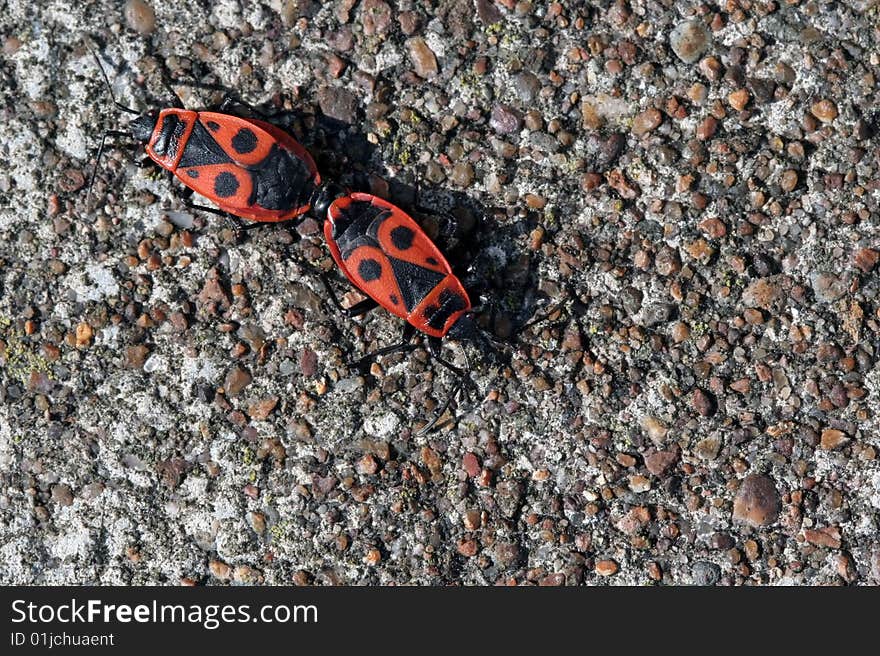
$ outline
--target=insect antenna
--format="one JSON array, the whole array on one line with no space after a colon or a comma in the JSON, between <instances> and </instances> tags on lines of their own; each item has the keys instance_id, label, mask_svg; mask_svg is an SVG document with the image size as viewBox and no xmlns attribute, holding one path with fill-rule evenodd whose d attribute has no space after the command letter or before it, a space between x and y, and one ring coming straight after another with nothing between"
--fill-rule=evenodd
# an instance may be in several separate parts
<instances>
[{"instance_id":1,"label":"insect antenna","mask_svg":"<svg viewBox=\"0 0 880 656\"><path fill-rule=\"evenodd\" d=\"M114 105L121 110L134 115L140 115L140 112L124 105L117 100L114 94L107 74L97 54L89 48L89 49L95 60L105 82L108 93Z\"/></svg>"},{"instance_id":2,"label":"insect antenna","mask_svg":"<svg viewBox=\"0 0 880 656\"><path fill-rule=\"evenodd\" d=\"M102 136L101 141L96 155L95 162L90 178L87 190L86 199L86 207L90 209L91 195L93 186L103 153L105 148L106 142L108 136L119 137L128 137L129 135L125 132L113 130L108 130Z\"/></svg>"}]
</instances>

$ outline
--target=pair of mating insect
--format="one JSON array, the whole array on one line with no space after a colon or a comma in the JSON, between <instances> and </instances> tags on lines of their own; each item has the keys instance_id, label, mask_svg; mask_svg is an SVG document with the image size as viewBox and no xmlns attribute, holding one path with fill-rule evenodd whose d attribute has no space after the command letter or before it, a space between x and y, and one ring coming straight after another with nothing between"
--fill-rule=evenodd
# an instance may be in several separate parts
<instances>
[{"instance_id":1,"label":"pair of mating insect","mask_svg":"<svg viewBox=\"0 0 880 656\"><path fill-rule=\"evenodd\" d=\"M342 308L326 279L325 284L334 304L349 317L359 316L379 306L406 321L401 343L375 351L361 360L417 348L411 342L417 331L426 336L432 358L456 375L458 381L447 402L422 432L430 430L466 382L468 373L441 357L441 339L448 337L459 340L487 340L475 323L475 310L463 285L440 250L409 215L384 199L365 193L348 193L337 184L323 181L311 155L287 133L266 121L232 115L221 111L195 111L177 107L154 110L142 114L117 102L103 67L98 63L115 106L134 115L127 132L109 131L102 140L98 160L107 136L129 137L144 144L147 156L181 181L190 195L194 192L212 201L220 209L202 208L259 223L278 223L308 214L323 222L324 236L335 263L348 280L367 297L349 308Z\"/></svg>"}]
</instances>

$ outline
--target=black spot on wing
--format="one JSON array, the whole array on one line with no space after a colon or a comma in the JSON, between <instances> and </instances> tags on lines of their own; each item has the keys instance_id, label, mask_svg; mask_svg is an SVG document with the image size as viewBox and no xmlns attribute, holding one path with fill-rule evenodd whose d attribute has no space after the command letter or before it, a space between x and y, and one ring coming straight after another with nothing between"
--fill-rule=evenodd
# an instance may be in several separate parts
<instances>
[{"instance_id":1,"label":"black spot on wing","mask_svg":"<svg viewBox=\"0 0 880 656\"><path fill-rule=\"evenodd\" d=\"M240 128L231 141L232 146L235 151L240 154L247 154L253 152L257 145L258 140L254 131L248 128Z\"/></svg>"},{"instance_id":2,"label":"black spot on wing","mask_svg":"<svg viewBox=\"0 0 880 656\"><path fill-rule=\"evenodd\" d=\"M374 259L370 258L366 258L359 263L358 268L358 273L364 281L371 282L380 278L382 274L382 267L380 263Z\"/></svg>"},{"instance_id":3,"label":"black spot on wing","mask_svg":"<svg viewBox=\"0 0 880 656\"><path fill-rule=\"evenodd\" d=\"M414 231L408 227L404 226L396 226L390 233L391 241L395 248L401 251L405 251L411 247L415 237Z\"/></svg>"},{"instance_id":4,"label":"black spot on wing","mask_svg":"<svg viewBox=\"0 0 880 656\"><path fill-rule=\"evenodd\" d=\"M434 271L393 257L389 257L392 269L402 294L405 307L409 312L445 278L445 274Z\"/></svg>"},{"instance_id":5,"label":"black spot on wing","mask_svg":"<svg viewBox=\"0 0 880 656\"><path fill-rule=\"evenodd\" d=\"M398 305L400 302L400 300L396 294L391 294L389 297L390 302L394 305Z\"/></svg>"},{"instance_id":6,"label":"black spot on wing","mask_svg":"<svg viewBox=\"0 0 880 656\"><path fill-rule=\"evenodd\" d=\"M208 129L209 129L213 132L219 131L220 127L220 126L217 122L213 121L208 121L207 124Z\"/></svg>"},{"instance_id":7,"label":"black spot on wing","mask_svg":"<svg viewBox=\"0 0 880 656\"><path fill-rule=\"evenodd\" d=\"M237 178L234 174L227 171L223 171L215 178L214 185L214 190L218 197L225 198L233 196L238 190L240 186L239 180Z\"/></svg>"},{"instance_id":8,"label":"black spot on wing","mask_svg":"<svg viewBox=\"0 0 880 656\"><path fill-rule=\"evenodd\" d=\"M428 257L427 259L426 257L426 262L431 265L439 265L439 261L432 257Z\"/></svg>"},{"instance_id":9,"label":"black spot on wing","mask_svg":"<svg viewBox=\"0 0 880 656\"><path fill-rule=\"evenodd\" d=\"M199 169L188 169L187 171L186 169L186 174L191 178L198 178L200 174L198 170Z\"/></svg>"}]
</instances>

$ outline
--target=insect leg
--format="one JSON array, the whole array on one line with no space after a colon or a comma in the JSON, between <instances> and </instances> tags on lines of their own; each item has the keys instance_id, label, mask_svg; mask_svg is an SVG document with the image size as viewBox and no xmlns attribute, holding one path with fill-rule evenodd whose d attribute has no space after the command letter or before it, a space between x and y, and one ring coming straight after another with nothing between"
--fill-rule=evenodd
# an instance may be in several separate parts
<instances>
[{"instance_id":1,"label":"insect leg","mask_svg":"<svg viewBox=\"0 0 880 656\"><path fill-rule=\"evenodd\" d=\"M326 273L322 273L320 277L327 291L331 301L340 312L351 318L363 315L378 306L378 302L371 298L367 298L348 308L342 306L334 290Z\"/></svg>"},{"instance_id":2,"label":"insect leg","mask_svg":"<svg viewBox=\"0 0 880 656\"><path fill-rule=\"evenodd\" d=\"M457 380L455 385L446 400L444 404L429 423L419 431L418 435L423 435L431 430L448 409L463 387L472 387L476 389L476 385L468 374L470 367L469 361L465 370L454 365L446 360L440 355L442 346L441 339L434 337L430 337L428 342L429 350L433 359L446 368L456 376ZM465 358L467 361L467 355L465 351Z\"/></svg>"},{"instance_id":3,"label":"insect leg","mask_svg":"<svg viewBox=\"0 0 880 656\"><path fill-rule=\"evenodd\" d=\"M283 110L269 114L265 113L249 103L240 98L233 95L229 90L225 90L225 94L220 104L216 107L216 111L223 113L229 113L229 110L236 107L243 108L254 117L266 121L271 121L276 118L290 113ZM232 114L238 114L234 110Z\"/></svg>"},{"instance_id":4,"label":"insect leg","mask_svg":"<svg viewBox=\"0 0 880 656\"><path fill-rule=\"evenodd\" d=\"M371 298L367 298L348 308L343 308L343 312L349 317L354 318L365 314L378 306L378 302Z\"/></svg>"},{"instance_id":5,"label":"insect leg","mask_svg":"<svg viewBox=\"0 0 880 656\"><path fill-rule=\"evenodd\" d=\"M428 343L429 351L433 359L451 372L460 379L465 379L470 385L474 385L470 378L465 370L449 362L441 356L442 342L440 338L430 337ZM468 369L470 368L468 364Z\"/></svg>"},{"instance_id":6,"label":"insect leg","mask_svg":"<svg viewBox=\"0 0 880 656\"><path fill-rule=\"evenodd\" d=\"M352 363L352 365L358 367L379 357L393 353L400 352L408 352L417 349L418 345L410 343L411 339L415 332L415 327L408 323L404 327L400 343L385 347L369 353Z\"/></svg>"},{"instance_id":7,"label":"insect leg","mask_svg":"<svg viewBox=\"0 0 880 656\"><path fill-rule=\"evenodd\" d=\"M159 70L162 85L172 99L172 106L179 109L184 109L185 107L182 99L172 86L172 77L166 63L162 60Z\"/></svg>"},{"instance_id":8,"label":"insect leg","mask_svg":"<svg viewBox=\"0 0 880 656\"><path fill-rule=\"evenodd\" d=\"M168 80L167 80L163 74L163 85L168 93L172 98L172 106L178 109L184 109L185 107L183 102L181 98L173 88Z\"/></svg>"},{"instance_id":9,"label":"insect leg","mask_svg":"<svg viewBox=\"0 0 880 656\"><path fill-rule=\"evenodd\" d=\"M436 413L433 419L416 434L420 436L429 432L437 423L447 410L456 396L463 386L466 378L459 378L459 379L440 411Z\"/></svg>"},{"instance_id":10,"label":"insect leg","mask_svg":"<svg viewBox=\"0 0 880 656\"><path fill-rule=\"evenodd\" d=\"M188 208L209 213L226 218L231 220L231 214L217 208L197 204L189 200L188 196L184 199L184 203ZM239 230L238 226L232 225Z\"/></svg>"},{"instance_id":11,"label":"insect leg","mask_svg":"<svg viewBox=\"0 0 880 656\"><path fill-rule=\"evenodd\" d=\"M249 231L262 226L263 224L259 222L245 223L238 217L217 208L197 204L188 199L192 194L192 190L187 190L183 192L184 196L183 201L185 206L191 209L216 215L225 219L229 228L233 231L236 242L239 242L242 236Z\"/></svg>"},{"instance_id":12,"label":"insect leg","mask_svg":"<svg viewBox=\"0 0 880 656\"><path fill-rule=\"evenodd\" d=\"M518 327L518 332L520 332L551 317L554 313L563 308L565 304L565 299L551 306L545 311Z\"/></svg>"}]
</instances>

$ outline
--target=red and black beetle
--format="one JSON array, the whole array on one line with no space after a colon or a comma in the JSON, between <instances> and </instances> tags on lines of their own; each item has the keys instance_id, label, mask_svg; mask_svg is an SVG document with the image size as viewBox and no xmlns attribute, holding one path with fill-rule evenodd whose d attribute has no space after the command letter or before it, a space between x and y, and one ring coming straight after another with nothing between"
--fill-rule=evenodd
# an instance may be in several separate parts
<instances>
[{"instance_id":1,"label":"red and black beetle","mask_svg":"<svg viewBox=\"0 0 880 656\"><path fill-rule=\"evenodd\" d=\"M366 193L345 193L333 183L322 186L316 193L313 214L324 221L324 235L334 260L341 271L367 298L349 308L343 308L326 280L327 289L335 305L349 317L358 316L380 306L406 321L400 342L368 354L361 361L396 352L414 350L418 346L411 342L417 331L427 336L428 347L433 359L451 371L459 379L446 403L422 432L428 431L439 419L463 385L470 382L467 372L444 359L441 354L442 339L492 341L475 325L475 311L465 287L444 256L414 219L390 202Z\"/></svg>"},{"instance_id":2,"label":"red and black beetle","mask_svg":"<svg viewBox=\"0 0 880 656\"><path fill-rule=\"evenodd\" d=\"M176 176L186 187L212 201L222 210L237 217L260 222L281 222L308 212L312 192L320 182L320 176L310 154L287 133L266 122L217 112L187 110L173 108L152 111L137 118L130 124L131 136L146 144L146 152L154 162Z\"/></svg>"},{"instance_id":3,"label":"red and black beetle","mask_svg":"<svg viewBox=\"0 0 880 656\"><path fill-rule=\"evenodd\" d=\"M104 69L96 58L114 104L122 110L138 116L129 125L129 131L109 131L104 135L97 156L98 162L107 136L128 137L144 144L146 153L152 161L172 174L186 186L188 195L195 192L215 203L219 209L199 208L231 215L254 222L281 222L300 216L309 210L313 193L322 181L310 154L287 133L267 122L251 118L244 118L221 112L187 110L180 107L152 110L142 114L117 102Z\"/></svg>"},{"instance_id":4,"label":"red and black beetle","mask_svg":"<svg viewBox=\"0 0 880 656\"><path fill-rule=\"evenodd\" d=\"M380 198L364 193L353 193L335 200L330 204L324 227L325 238L335 262L348 279L365 294L393 314L405 320L414 328L435 339L458 334L467 319L471 304L468 294L443 255L415 221L399 208Z\"/></svg>"}]
</instances>

